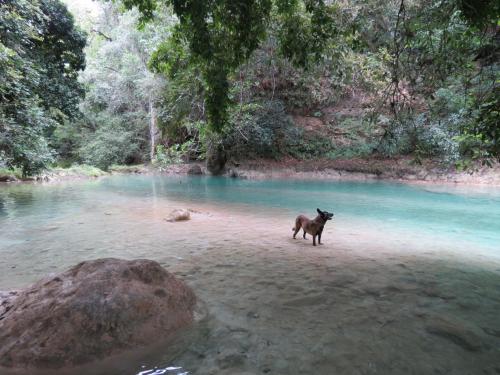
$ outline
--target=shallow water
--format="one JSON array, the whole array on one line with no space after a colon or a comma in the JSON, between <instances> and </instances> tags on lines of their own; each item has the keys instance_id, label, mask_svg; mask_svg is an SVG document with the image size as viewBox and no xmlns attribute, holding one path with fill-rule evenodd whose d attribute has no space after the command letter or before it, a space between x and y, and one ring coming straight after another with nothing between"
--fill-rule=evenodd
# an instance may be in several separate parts
<instances>
[{"instance_id":1,"label":"shallow water","mask_svg":"<svg viewBox=\"0 0 500 375\"><path fill-rule=\"evenodd\" d=\"M196 203L216 203L226 206L231 205L265 214L269 208L280 210L280 214L293 216L301 212L313 215L316 207L336 212L336 220L358 220L371 221L376 225L385 224L395 230L404 229L424 231L428 235L459 242L463 240L485 247L496 248L500 242L500 187L468 187L409 185L380 182L358 182L282 180L250 180L204 177L115 176L97 181L50 186L22 185L0 188L0 222L4 228L15 227L39 226L41 221L49 221L80 214L98 205L123 207L124 201L130 198L154 204L158 199L172 202L181 200ZM16 243L24 240L15 235L1 239Z\"/></svg>"},{"instance_id":2,"label":"shallow water","mask_svg":"<svg viewBox=\"0 0 500 375\"><path fill-rule=\"evenodd\" d=\"M97 180L45 185L13 185L0 187L0 290L22 287L52 272L58 272L82 260L101 257L148 258L156 260L185 280L195 291L206 306L209 316L195 327L188 344L183 340L174 348L148 358L117 364L96 365L91 373L122 374L236 374L427 373L475 373L474 368L486 373L500 371L500 322L497 316L500 306L500 189L375 183L281 180L248 180L202 177L114 176ZM291 228L298 213L314 216L316 207L336 213L334 219L326 225L322 246L312 247L311 240L291 240ZM443 320L473 333L484 349L473 353L452 339L430 333L431 322ZM173 208L190 208L196 210L190 223L167 223L164 219Z\"/></svg>"}]
</instances>

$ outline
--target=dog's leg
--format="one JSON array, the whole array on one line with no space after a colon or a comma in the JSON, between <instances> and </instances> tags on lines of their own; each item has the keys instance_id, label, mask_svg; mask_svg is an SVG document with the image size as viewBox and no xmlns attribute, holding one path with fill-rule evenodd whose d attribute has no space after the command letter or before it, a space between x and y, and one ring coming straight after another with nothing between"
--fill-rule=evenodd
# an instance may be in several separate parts
<instances>
[{"instance_id":1,"label":"dog's leg","mask_svg":"<svg viewBox=\"0 0 500 375\"><path fill-rule=\"evenodd\" d=\"M313 246L316 246L316 235L313 235Z\"/></svg>"},{"instance_id":2,"label":"dog's leg","mask_svg":"<svg viewBox=\"0 0 500 375\"><path fill-rule=\"evenodd\" d=\"M318 233L318 243L320 246L321 242L321 237L324 227L325 226L321 227Z\"/></svg>"},{"instance_id":3,"label":"dog's leg","mask_svg":"<svg viewBox=\"0 0 500 375\"><path fill-rule=\"evenodd\" d=\"M296 223L294 230L293 239L296 239L296 235L299 231L301 229L301 225Z\"/></svg>"},{"instance_id":4,"label":"dog's leg","mask_svg":"<svg viewBox=\"0 0 500 375\"><path fill-rule=\"evenodd\" d=\"M303 231L303 238L306 239L306 232L304 228Z\"/></svg>"}]
</instances>

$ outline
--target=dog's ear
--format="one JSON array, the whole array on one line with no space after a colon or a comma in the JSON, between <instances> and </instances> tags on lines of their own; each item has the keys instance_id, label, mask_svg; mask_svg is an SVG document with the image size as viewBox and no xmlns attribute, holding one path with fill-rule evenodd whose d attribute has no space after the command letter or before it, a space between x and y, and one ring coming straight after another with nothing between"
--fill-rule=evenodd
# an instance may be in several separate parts
<instances>
[{"instance_id":1,"label":"dog's ear","mask_svg":"<svg viewBox=\"0 0 500 375\"><path fill-rule=\"evenodd\" d=\"M317 210L318 214L320 214L321 216L322 212L318 207Z\"/></svg>"}]
</instances>

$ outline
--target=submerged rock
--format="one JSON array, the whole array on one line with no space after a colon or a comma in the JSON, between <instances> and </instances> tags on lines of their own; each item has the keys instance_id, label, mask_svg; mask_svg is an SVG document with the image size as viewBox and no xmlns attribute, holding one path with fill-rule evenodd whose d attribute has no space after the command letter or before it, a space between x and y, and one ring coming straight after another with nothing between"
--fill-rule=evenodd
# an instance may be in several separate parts
<instances>
[{"instance_id":1,"label":"submerged rock","mask_svg":"<svg viewBox=\"0 0 500 375\"><path fill-rule=\"evenodd\" d=\"M190 175L202 175L203 173L202 168L198 165L197 164L195 165L190 166L188 170L187 169L187 174Z\"/></svg>"},{"instance_id":2,"label":"submerged rock","mask_svg":"<svg viewBox=\"0 0 500 375\"><path fill-rule=\"evenodd\" d=\"M170 337L172 333L192 323L196 299L192 290L152 260L135 260L131 261L108 258L83 262L58 275L42 280L15 294L1 294L0 299L2 306L0 321L0 366L30 368L56 368L81 364L141 346L146 346Z\"/></svg>"},{"instance_id":3,"label":"submerged rock","mask_svg":"<svg viewBox=\"0 0 500 375\"><path fill-rule=\"evenodd\" d=\"M444 338L469 351L480 351L482 347L482 342L480 337L474 328L469 326L464 322L454 321L440 317L432 317L432 321L426 325L426 330L427 332Z\"/></svg>"},{"instance_id":4,"label":"submerged rock","mask_svg":"<svg viewBox=\"0 0 500 375\"><path fill-rule=\"evenodd\" d=\"M174 209L165 220L169 222L183 221L190 220L191 216L190 217L190 212L189 210L181 209Z\"/></svg>"}]
</instances>

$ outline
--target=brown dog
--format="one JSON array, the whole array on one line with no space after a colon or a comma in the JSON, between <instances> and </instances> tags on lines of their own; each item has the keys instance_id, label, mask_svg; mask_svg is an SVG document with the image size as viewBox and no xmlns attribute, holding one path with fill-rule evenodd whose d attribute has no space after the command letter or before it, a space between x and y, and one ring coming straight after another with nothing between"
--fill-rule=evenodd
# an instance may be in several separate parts
<instances>
[{"instance_id":1,"label":"brown dog","mask_svg":"<svg viewBox=\"0 0 500 375\"><path fill-rule=\"evenodd\" d=\"M302 227L303 231L303 238L306 239L306 233L312 234L313 238L313 246L316 246L316 236L318 236L318 244L321 244L321 237L326 221L331 220L334 214L326 211L321 211L319 208L317 209L318 215L315 219L311 220L304 215L300 215L296 218L295 227L291 229L294 231L293 238L295 239L297 234Z\"/></svg>"}]
</instances>

